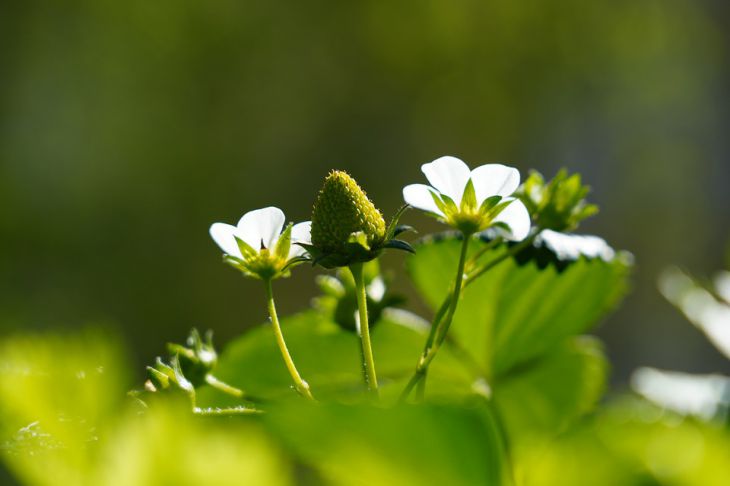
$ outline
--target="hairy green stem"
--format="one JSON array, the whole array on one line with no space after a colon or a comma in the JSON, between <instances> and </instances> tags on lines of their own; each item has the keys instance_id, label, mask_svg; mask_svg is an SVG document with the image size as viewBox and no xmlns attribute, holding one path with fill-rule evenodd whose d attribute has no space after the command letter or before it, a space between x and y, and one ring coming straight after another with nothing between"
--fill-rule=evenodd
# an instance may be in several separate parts
<instances>
[{"instance_id":1,"label":"hairy green stem","mask_svg":"<svg viewBox=\"0 0 730 486\"><path fill-rule=\"evenodd\" d=\"M286 366L298 392L303 396L311 400L314 400L308 384L301 377L288 350L281 328L277 314L274 300L271 279L265 279L266 296L269 313L277 344L279 348Z\"/></svg>"},{"instance_id":2,"label":"hairy green stem","mask_svg":"<svg viewBox=\"0 0 730 486\"><path fill-rule=\"evenodd\" d=\"M531 244L539 233L540 231L538 230L528 237L510 248L501 255L497 257L468 275L464 282L465 287L492 268L503 261L517 253Z\"/></svg>"},{"instance_id":3,"label":"hairy green stem","mask_svg":"<svg viewBox=\"0 0 730 486\"><path fill-rule=\"evenodd\" d=\"M260 409L242 407L222 408L202 408L196 407L192 410L195 415L208 416L221 416L244 415L255 415L263 413Z\"/></svg>"},{"instance_id":4,"label":"hairy green stem","mask_svg":"<svg viewBox=\"0 0 730 486\"><path fill-rule=\"evenodd\" d=\"M378 395L378 385L373 353L370 337L367 304L367 297L364 278L363 263L357 263L349 266L349 269L352 274L355 283L359 317L359 331L361 342L363 362L364 380L369 390L377 397Z\"/></svg>"},{"instance_id":5,"label":"hairy green stem","mask_svg":"<svg viewBox=\"0 0 730 486\"><path fill-rule=\"evenodd\" d=\"M401 395L401 401L407 399L413 389L426 375L430 364L435 357L448 331L454 316L462 288L466 258L471 237L471 234L464 234L460 256L454 283L449 300L449 304L444 318L440 320L436 326L432 327L432 331L417 365L416 370L403 391ZM423 392L422 388L419 392L419 395Z\"/></svg>"},{"instance_id":6,"label":"hairy green stem","mask_svg":"<svg viewBox=\"0 0 730 486\"><path fill-rule=\"evenodd\" d=\"M241 390L217 379L216 377L209 373L205 375L205 382L210 386L222 392L234 397L239 398L243 398L245 393Z\"/></svg>"},{"instance_id":7,"label":"hairy green stem","mask_svg":"<svg viewBox=\"0 0 730 486\"><path fill-rule=\"evenodd\" d=\"M444 333L438 331L443 328L444 317L448 308L450 317L445 317L452 320L453 316L451 309L455 310L457 302L453 299L455 295L457 300L459 295L455 286L451 293L447 296L435 315L423 354L415 372L401 394L401 401L406 400L416 385L418 385L417 393L420 400L425 392L425 381L428 371L428 367L440 345L436 339L437 335L441 335L441 343L446 337L446 332L451 323L446 324ZM485 273L503 261L512 256L531 244L542 229L537 227L528 238L510 248L500 255L474 271L463 278L464 267L460 267L460 272L457 277L461 276L460 286L462 290ZM503 240L500 236L488 243L469 259L465 266L470 267L475 264L479 258ZM464 257L469 238L465 238L465 243L462 247L462 257Z\"/></svg>"}]
</instances>

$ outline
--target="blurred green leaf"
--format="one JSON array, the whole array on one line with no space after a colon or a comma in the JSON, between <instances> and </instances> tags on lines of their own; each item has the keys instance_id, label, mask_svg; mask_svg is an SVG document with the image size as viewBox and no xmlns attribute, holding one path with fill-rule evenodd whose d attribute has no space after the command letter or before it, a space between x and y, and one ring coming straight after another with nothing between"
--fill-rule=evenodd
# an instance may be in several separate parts
<instances>
[{"instance_id":1,"label":"blurred green leaf","mask_svg":"<svg viewBox=\"0 0 730 486\"><path fill-rule=\"evenodd\" d=\"M174 403L160 403L142 415L130 414L120 422L115 434L106 443L97 468L96 479L86 484L99 484L107 486L208 485L227 485L256 484L276 486L291 484L290 477L291 473L288 461L261 429L249 420L220 420L192 417L186 402Z\"/></svg>"},{"instance_id":2,"label":"blurred green leaf","mask_svg":"<svg viewBox=\"0 0 730 486\"><path fill-rule=\"evenodd\" d=\"M730 435L726 429L668 413L643 401L625 397L610 405L593 420L555 442L527 450L525 468L519 472L519 480L530 486L550 485L581 486L587 484L603 486L624 485L644 486L648 485L725 486L730 475Z\"/></svg>"},{"instance_id":3,"label":"blurred green leaf","mask_svg":"<svg viewBox=\"0 0 730 486\"><path fill-rule=\"evenodd\" d=\"M509 257L465 289L451 328L451 336L479 362L485 367L491 378L499 377L514 367L534 359L550 351L569 337L586 331L591 328L615 306L627 289L628 265L620 256L609 262L599 259L582 258L573 262L542 262L533 257L522 263ZM428 304L435 310L441 304L453 279L459 250L459 242L452 238L432 239L417 246L417 253L408 259L408 268L417 288ZM506 247L502 246L486 252L479 262L488 262L500 256ZM476 239L471 245L470 254L479 249L484 243Z\"/></svg>"},{"instance_id":4,"label":"blurred green leaf","mask_svg":"<svg viewBox=\"0 0 730 486\"><path fill-rule=\"evenodd\" d=\"M465 408L429 405L425 406L403 406L387 409L369 406L319 405L293 403L275 408L263 418L271 430L309 465L315 468L336 485L421 485L425 484L454 485L494 485L507 484L506 463L495 417L487 406L481 403Z\"/></svg>"},{"instance_id":5,"label":"blurred green leaf","mask_svg":"<svg viewBox=\"0 0 730 486\"><path fill-rule=\"evenodd\" d=\"M608 363L603 353L601 344L595 339L584 336L567 340L550 353L527 365L515 369L505 377L493 383L495 406L511 441L513 452L518 460L525 448L533 447L536 442L552 438L557 433L563 431L576 420L594 408L604 392L608 368Z\"/></svg>"},{"instance_id":6,"label":"blurred green leaf","mask_svg":"<svg viewBox=\"0 0 730 486\"><path fill-rule=\"evenodd\" d=\"M82 419L90 429L96 426L123 401L128 383L126 356L112 338L100 331L88 330L75 336L35 335L11 337L0 343L0 420L3 428L14 430L31 422L39 421L44 429L63 442L76 438L74 420Z\"/></svg>"},{"instance_id":7,"label":"blurred green leaf","mask_svg":"<svg viewBox=\"0 0 730 486\"><path fill-rule=\"evenodd\" d=\"M124 401L128 381L126 373L126 356L111 337L99 331L88 331L72 336L37 335L11 337L0 343L0 430L4 446L0 453L15 474L29 484L82 484L95 459L95 445L107 421Z\"/></svg>"},{"instance_id":8,"label":"blurred green leaf","mask_svg":"<svg viewBox=\"0 0 730 486\"><path fill-rule=\"evenodd\" d=\"M150 401L150 408L141 409L125 398L127 389L126 356L112 337L102 333L89 331L81 334L65 336L45 335L15 337L5 340L0 346L0 458L24 485L132 485L139 486L211 484L220 485L255 484L278 485L289 484L289 468L285 459L252 421L238 420L216 421L191 415L189 402L169 396Z\"/></svg>"}]
</instances>

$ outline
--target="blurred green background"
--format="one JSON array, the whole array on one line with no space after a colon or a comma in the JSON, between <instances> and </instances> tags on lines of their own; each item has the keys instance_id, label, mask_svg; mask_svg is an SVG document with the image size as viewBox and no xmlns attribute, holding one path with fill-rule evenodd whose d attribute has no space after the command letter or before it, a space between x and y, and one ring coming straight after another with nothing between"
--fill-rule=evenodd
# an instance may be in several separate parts
<instances>
[{"instance_id":1,"label":"blurred green background","mask_svg":"<svg viewBox=\"0 0 730 486\"><path fill-rule=\"evenodd\" d=\"M561 166L583 173L603 211L581 228L636 254L634 289L624 308L599 330L614 364L614 380L621 383L638 364L707 373L728 368L721 356L660 297L655 282L660 269L673 262L704 275L721 266L730 228L730 146L726 137L730 122L728 87L730 11L726 2L709 0L513 1L338 2L236 1L5 1L0 4L0 332L99 325L120 329L140 364L163 352L165 340L182 340L191 326L214 329L219 345L266 317L260 286L221 264L220 253L206 232L213 221L235 222L246 210L276 204L294 221L306 220L324 175L332 168L348 169L387 216L400 205L403 185L423 181L419 165L445 154L459 156L472 165L500 162L553 175ZM304 269L278 287L282 314L305 307L315 292L312 269ZM412 211L403 219L426 232L440 227ZM385 259L392 269L403 270L402 254ZM412 294L405 276L396 280L403 292Z\"/></svg>"}]
</instances>

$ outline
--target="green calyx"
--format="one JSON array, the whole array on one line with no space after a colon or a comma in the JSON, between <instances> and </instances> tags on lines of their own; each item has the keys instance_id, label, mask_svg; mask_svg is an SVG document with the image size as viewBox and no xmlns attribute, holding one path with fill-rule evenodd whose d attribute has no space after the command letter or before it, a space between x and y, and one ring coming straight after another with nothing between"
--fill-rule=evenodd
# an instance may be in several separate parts
<instances>
[{"instance_id":1,"label":"green calyx","mask_svg":"<svg viewBox=\"0 0 730 486\"><path fill-rule=\"evenodd\" d=\"M543 176L534 170L516 193L527 207L536 225L544 229L564 232L576 229L580 222L598 212L598 206L588 203L585 199L590 191L590 187L582 184L580 175L576 173L569 176L565 169L561 169L550 182L546 183Z\"/></svg>"},{"instance_id":2,"label":"green calyx","mask_svg":"<svg viewBox=\"0 0 730 486\"><path fill-rule=\"evenodd\" d=\"M453 200L444 194L438 194L432 193L432 197L436 205L444 216L437 216L447 224L459 230L464 234L469 235L482 231L493 225L493 222L497 215L511 203L511 199L506 201L501 196L495 195L486 199L478 205L473 183L470 179L465 187L460 205L457 206Z\"/></svg>"},{"instance_id":3,"label":"green calyx","mask_svg":"<svg viewBox=\"0 0 730 486\"><path fill-rule=\"evenodd\" d=\"M367 262L377 257L383 248L391 247L412 251L406 243L392 238L402 231L403 227L396 227L397 219L403 211L399 211L391 224L387 226L381 212L377 209L354 179L343 171L332 171L326 178L323 186L317 197L313 208L311 233L312 245L303 245L316 263L328 268L348 266L354 263Z\"/></svg>"},{"instance_id":4,"label":"green calyx","mask_svg":"<svg viewBox=\"0 0 730 486\"><path fill-rule=\"evenodd\" d=\"M205 336L205 340L202 339L197 329L193 328L184 345L176 343L167 343L167 349L171 356L176 356L182 372L185 377L196 387L201 385L205 382L205 378L207 374L213 371L217 363L217 353L212 342L212 331L208 331Z\"/></svg>"},{"instance_id":5,"label":"green calyx","mask_svg":"<svg viewBox=\"0 0 730 486\"><path fill-rule=\"evenodd\" d=\"M224 262L239 270L247 276L258 279L265 280L288 277L292 267L304 261L302 257L289 258L291 246L291 233L293 225L289 224L279 237L273 249L262 248L257 251L240 238L236 237L243 259L228 255L224 255Z\"/></svg>"}]
</instances>

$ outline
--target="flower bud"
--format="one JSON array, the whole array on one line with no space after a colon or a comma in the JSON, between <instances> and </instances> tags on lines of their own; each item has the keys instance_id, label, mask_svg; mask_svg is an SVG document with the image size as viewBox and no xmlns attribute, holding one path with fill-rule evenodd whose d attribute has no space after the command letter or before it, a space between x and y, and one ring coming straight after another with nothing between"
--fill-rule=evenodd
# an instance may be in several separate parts
<instances>
[{"instance_id":1,"label":"flower bud","mask_svg":"<svg viewBox=\"0 0 730 486\"><path fill-rule=\"evenodd\" d=\"M563 232L574 230L582 220L598 212L598 206L586 202L585 198L590 190L588 186L582 184L580 175L576 173L569 176L566 170L562 168L549 183L545 183L543 176L537 172L533 171L516 194L523 202L528 209L536 224L540 228Z\"/></svg>"}]
</instances>

